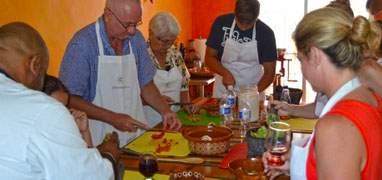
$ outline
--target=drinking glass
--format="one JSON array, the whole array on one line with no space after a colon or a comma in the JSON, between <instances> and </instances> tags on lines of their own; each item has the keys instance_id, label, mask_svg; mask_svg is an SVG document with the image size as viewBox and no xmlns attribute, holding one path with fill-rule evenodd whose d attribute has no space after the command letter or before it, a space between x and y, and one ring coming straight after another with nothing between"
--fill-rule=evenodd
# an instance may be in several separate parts
<instances>
[{"instance_id":1,"label":"drinking glass","mask_svg":"<svg viewBox=\"0 0 382 180\"><path fill-rule=\"evenodd\" d=\"M195 60L194 63L194 67L195 67L197 71L200 71L202 67L202 61L200 60Z\"/></svg>"},{"instance_id":2,"label":"drinking glass","mask_svg":"<svg viewBox=\"0 0 382 180\"><path fill-rule=\"evenodd\" d=\"M145 153L141 155L139 161L139 170L142 175L145 176L145 180L151 180L154 178L152 178L153 176L158 170L157 157L156 159L155 155L149 153Z\"/></svg>"},{"instance_id":3,"label":"drinking glass","mask_svg":"<svg viewBox=\"0 0 382 180\"><path fill-rule=\"evenodd\" d=\"M272 156L268 158L268 164L271 165L276 166L280 166L284 164L285 163L283 159L282 160L281 156L287 153L290 147L291 139L291 132L290 125L286 123L282 122L273 122L271 123L270 123L269 127L265 141L265 146L267 150L271 155Z\"/></svg>"}]
</instances>

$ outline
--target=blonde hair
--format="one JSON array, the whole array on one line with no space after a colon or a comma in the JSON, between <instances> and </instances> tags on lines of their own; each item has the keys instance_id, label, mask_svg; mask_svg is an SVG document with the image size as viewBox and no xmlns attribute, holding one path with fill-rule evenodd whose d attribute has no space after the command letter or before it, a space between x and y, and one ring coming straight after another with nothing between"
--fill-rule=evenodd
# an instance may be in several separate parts
<instances>
[{"instance_id":1,"label":"blonde hair","mask_svg":"<svg viewBox=\"0 0 382 180\"><path fill-rule=\"evenodd\" d=\"M178 24L177 20L171 13L165 12L159 12L153 17L151 19L149 23L149 28L153 35L157 37L172 36L178 36L180 32L180 28Z\"/></svg>"},{"instance_id":2,"label":"blonde hair","mask_svg":"<svg viewBox=\"0 0 382 180\"><path fill-rule=\"evenodd\" d=\"M293 36L298 50L305 54L308 54L311 47L314 46L324 51L330 58L332 63L341 68L349 68L356 70L361 66L364 53L377 52L381 38L380 28L376 24L369 22L366 18L359 16L353 19L351 16L344 11L339 10L335 8L327 7L313 11L304 16L304 17L297 26Z\"/></svg>"}]
</instances>

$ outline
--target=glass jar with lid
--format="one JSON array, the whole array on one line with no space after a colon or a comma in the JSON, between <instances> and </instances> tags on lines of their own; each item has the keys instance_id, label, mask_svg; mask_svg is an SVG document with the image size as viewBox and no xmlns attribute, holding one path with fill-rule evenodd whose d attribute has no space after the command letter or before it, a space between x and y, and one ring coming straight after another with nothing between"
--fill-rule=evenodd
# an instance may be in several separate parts
<instances>
[{"instance_id":1,"label":"glass jar with lid","mask_svg":"<svg viewBox=\"0 0 382 180\"><path fill-rule=\"evenodd\" d=\"M240 109L245 106L249 106L251 111L250 122L256 121L259 120L259 95L257 87L255 84L249 84L251 85L246 85L240 86L240 89L238 97L239 104L238 102L239 109Z\"/></svg>"}]
</instances>

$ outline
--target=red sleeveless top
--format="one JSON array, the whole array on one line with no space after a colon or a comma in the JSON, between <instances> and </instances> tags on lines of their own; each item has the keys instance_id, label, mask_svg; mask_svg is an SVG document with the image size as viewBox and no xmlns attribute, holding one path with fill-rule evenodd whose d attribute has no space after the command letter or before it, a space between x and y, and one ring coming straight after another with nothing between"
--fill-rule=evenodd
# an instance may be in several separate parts
<instances>
[{"instance_id":1,"label":"red sleeveless top","mask_svg":"<svg viewBox=\"0 0 382 180\"><path fill-rule=\"evenodd\" d=\"M327 114L334 115L340 115L345 117L349 120L355 125L361 133L364 142L366 147L367 158L365 166L361 173L362 180L382 180L382 102L381 98L375 95L378 102L378 107L374 107L368 104L359 101L353 100L342 100L337 103ZM307 162L306 170L307 180L317 180L316 161L314 151L315 140L313 138L309 151Z\"/></svg>"}]
</instances>

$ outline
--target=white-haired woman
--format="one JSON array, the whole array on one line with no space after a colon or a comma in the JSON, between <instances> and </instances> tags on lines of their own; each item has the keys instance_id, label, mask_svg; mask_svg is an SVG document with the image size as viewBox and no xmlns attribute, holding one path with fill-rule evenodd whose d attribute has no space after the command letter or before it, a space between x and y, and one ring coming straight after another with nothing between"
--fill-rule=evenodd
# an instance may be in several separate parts
<instances>
[{"instance_id":1,"label":"white-haired woman","mask_svg":"<svg viewBox=\"0 0 382 180\"><path fill-rule=\"evenodd\" d=\"M149 25L148 51L157 69L157 71L154 77L154 82L162 95L169 103L175 102L186 103L190 102L188 87L190 76L180 51L173 45L180 32L180 28L176 19L172 14L165 12L159 12L150 20ZM149 126L153 127L154 126L161 121L161 115L150 107L146 106L144 108L146 117L149 122ZM184 109L189 110L193 109L189 105ZM171 109L175 111L179 109L175 106Z\"/></svg>"}]
</instances>

